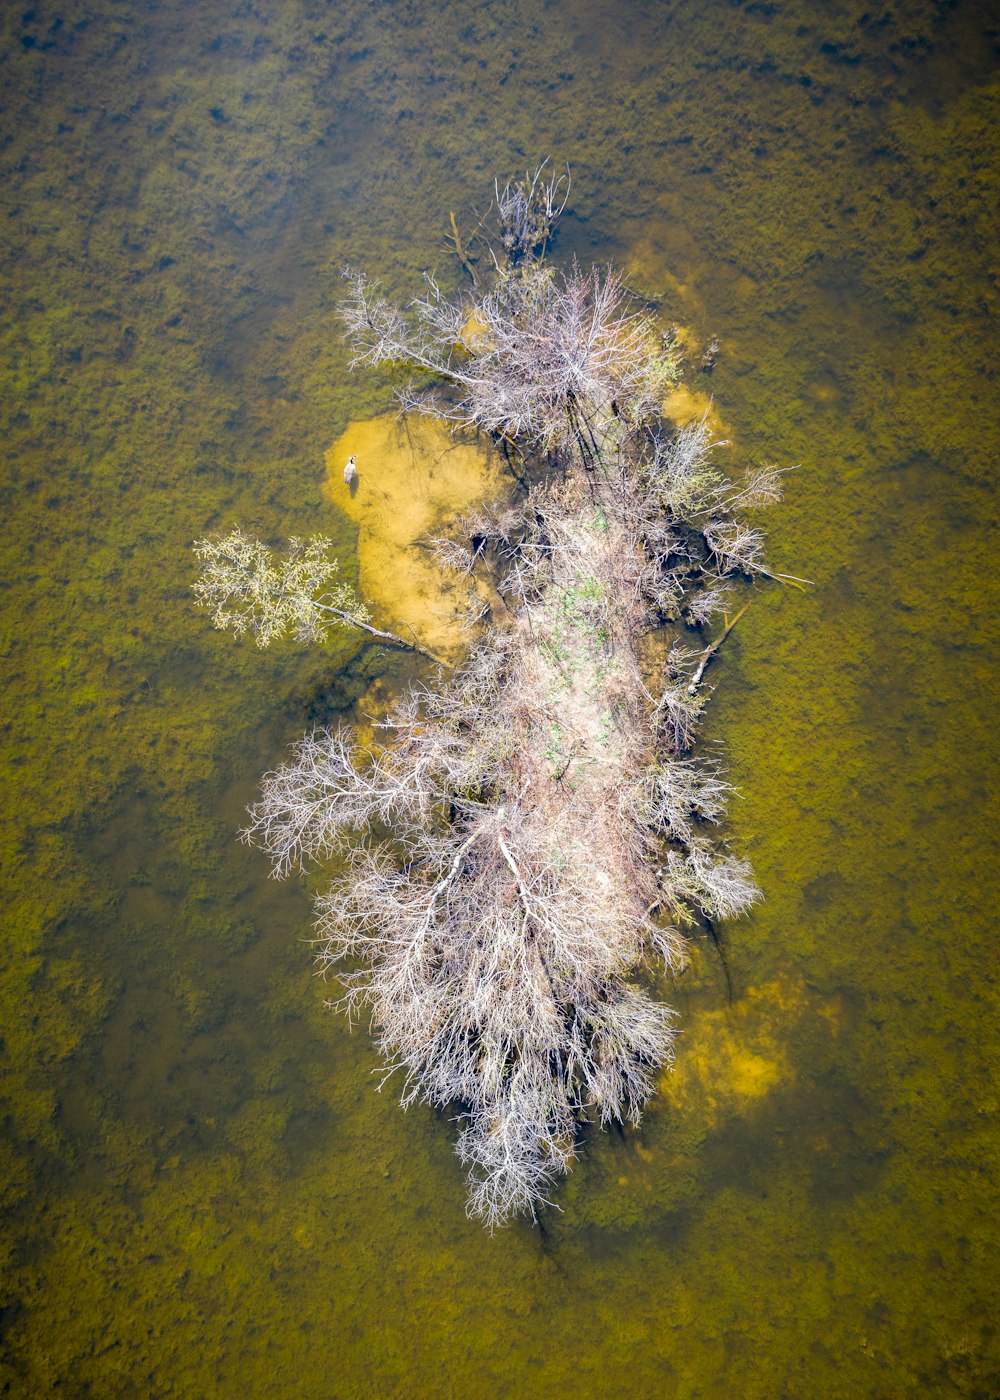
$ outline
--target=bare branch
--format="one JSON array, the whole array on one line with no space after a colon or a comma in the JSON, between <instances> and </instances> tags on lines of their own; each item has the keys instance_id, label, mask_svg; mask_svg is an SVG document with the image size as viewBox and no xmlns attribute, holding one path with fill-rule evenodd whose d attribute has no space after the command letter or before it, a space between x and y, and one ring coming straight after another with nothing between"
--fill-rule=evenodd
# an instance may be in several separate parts
<instances>
[{"instance_id":1,"label":"bare branch","mask_svg":"<svg viewBox=\"0 0 1000 1400\"><path fill-rule=\"evenodd\" d=\"M545 176L548 160L541 163L532 174L526 173L523 180L508 183L501 189L495 181L496 212L500 230L500 241L508 264L512 266L523 258L533 258L543 252L552 236L554 226L567 204L571 187L569 167L559 176Z\"/></svg>"}]
</instances>

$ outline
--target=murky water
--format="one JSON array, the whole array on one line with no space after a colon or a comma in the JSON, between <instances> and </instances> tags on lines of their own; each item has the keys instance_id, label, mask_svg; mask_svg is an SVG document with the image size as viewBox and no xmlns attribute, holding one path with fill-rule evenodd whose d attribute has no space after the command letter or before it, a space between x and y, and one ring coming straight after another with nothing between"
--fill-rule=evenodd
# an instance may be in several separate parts
<instances>
[{"instance_id":1,"label":"murky water","mask_svg":"<svg viewBox=\"0 0 1000 1400\"><path fill-rule=\"evenodd\" d=\"M989 802L996 791L992 481L998 429L993 337L998 118L995 38L978 7L736 4L501 5L132 4L82 0L3 12L4 711L3 1192L2 1382L8 1395L487 1396L991 1396L998 1393L996 1003ZM753 919L724 931L725 964L706 946L675 996L686 1026L677 1068L638 1133L593 1134L543 1233L521 1225L491 1239L466 1221L449 1123L374 1093L368 1037L325 1012L310 962L308 890L274 884L234 834L258 776L309 721L346 708L395 663L378 652L257 650L212 632L190 599L191 539L234 520L270 537L319 530L337 539L350 574L354 527L323 494L323 451L349 424L386 407L385 385L349 376L333 316L342 264L357 260L399 292L430 266L457 277L441 247L449 210L484 209L490 184L550 153L574 167L574 193L556 255L618 259L668 316L723 344L710 387L739 457L801 464L772 523L772 559L816 589L761 588L720 661L713 723L744 794L731 834L752 855L768 899Z\"/></svg>"}]
</instances>

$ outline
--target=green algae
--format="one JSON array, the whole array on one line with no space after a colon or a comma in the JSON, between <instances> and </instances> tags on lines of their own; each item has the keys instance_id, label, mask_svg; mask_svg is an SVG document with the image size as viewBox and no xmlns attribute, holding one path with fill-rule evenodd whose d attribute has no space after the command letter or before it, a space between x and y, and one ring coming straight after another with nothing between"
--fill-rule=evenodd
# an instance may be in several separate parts
<instances>
[{"instance_id":1,"label":"green algae","mask_svg":"<svg viewBox=\"0 0 1000 1400\"><path fill-rule=\"evenodd\" d=\"M69 13L48 5L4 12L4 375L4 860L7 912L0 964L5 1092L2 1382L9 1394L214 1394L989 1395L997 1391L995 971L985 821L994 795L990 463L1000 438L992 389L997 111L994 41L971 5L810 8L764 5L394 7L279 5L142 7L93 1ZM818 581L812 594L763 589L720 657L711 733L723 737L744 799L732 819L768 894L752 921L721 931L735 1002L708 943L677 990L692 1054L635 1134L592 1134L542 1239L518 1227L490 1242L466 1221L446 1124L373 1093L367 1036L326 1015L311 967L304 891L274 886L233 836L256 779L306 723L345 710L398 663L378 649L259 653L212 632L190 606L191 539L238 520L261 535L331 534L352 576L354 529L322 495L324 449L350 422L385 410L384 387L349 375L332 316L341 264L360 255L397 292L429 266L458 281L440 248L448 213L480 202L488 182L550 153L573 164L575 189L556 256L618 257L671 317L724 347L709 386L739 452L803 464L769 523L774 563Z\"/></svg>"}]
</instances>

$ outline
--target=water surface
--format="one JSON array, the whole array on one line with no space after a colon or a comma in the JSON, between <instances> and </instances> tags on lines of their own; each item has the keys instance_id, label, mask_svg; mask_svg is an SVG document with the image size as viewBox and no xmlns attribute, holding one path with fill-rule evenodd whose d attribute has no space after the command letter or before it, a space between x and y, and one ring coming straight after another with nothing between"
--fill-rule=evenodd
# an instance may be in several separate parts
<instances>
[{"instance_id":1,"label":"water surface","mask_svg":"<svg viewBox=\"0 0 1000 1400\"><path fill-rule=\"evenodd\" d=\"M2 1380L8 1395L989 1396L996 1394L996 976L990 829L995 782L991 470L999 440L995 389L996 37L976 7L681 3L466 6L81 2L5 11L3 41L4 704L3 1173ZM323 451L349 424L386 408L385 384L350 375L333 314L343 263L359 261L401 294L429 267L458 284L441 244L451 209L470 227L492 184L549 154L573 166L574 192L555 256L618 260L665 316L723 344L710 388L739 460L801 464L770 527L774 564L817 582L811 593L761 587L722 657L708 741L722 741L743 794L729 834L753 858L768 899L752 919L722 931L733 1002L716 949L704 945L673 996L685 1019L678 1067L638 1132L592 1135L543 1232L519 1225L492 1239L467 1221L449 1122L375 1093L368 1036L327 1013L310 962L308 888L276 885L234 835L258 775L309 722L347 711L377 680L386 694L402 675L380 651L256 649L211 631L189 596L192 539L236 520L270 538L321 530L354 570L354 528L323 493Z\"/></svg>"}]
</instances>

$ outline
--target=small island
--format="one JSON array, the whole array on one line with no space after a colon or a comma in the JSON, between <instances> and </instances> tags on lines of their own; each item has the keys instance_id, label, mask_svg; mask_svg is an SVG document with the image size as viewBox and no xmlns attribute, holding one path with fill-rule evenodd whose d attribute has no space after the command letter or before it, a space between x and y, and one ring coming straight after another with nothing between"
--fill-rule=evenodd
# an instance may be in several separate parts
<instances>
[{"instance_id":1,"label":"small island","mask_svg":"<svg viewBox=\"0 0 1000 1400\"><path fill-rule=\"evenodd\" d=\"M320 956L345 989L337 1004L370 1018L388 1073L403 1072L403 1105L421 1100L459 1113L457 1152L469 1172L469 1210L491 1229L524 1212L534 1216L574 1157L583 1120L636 1122L673 1050L677 1016L656 994L656 978L681 969L692 932L747 911L760 896L748 864L715 836L731 790L716 760L691 753L706 700L706 668L739 617L738 586L755 575L770 578L755 512L779 498L781 472L765 466L735 484L721 470L705 418L677 427L664 418L661 405L679 376L680 343L610 270L555 269L546 255L570 186L543 167L495 192L496 234L464 243L453 215L450 234L469 289L447 297L430 275L410 307L393 306L363 273L348 269L342 318L358 363L396 370L401 408L486 436L504 456L512 472L509 499L475 510L449 538L432 541L442 569L467 580L476 640L457 666L439 662L419 640L378 628L351 589L337 582L327 540L292 541L283 558L236 530L197 543L203 569L195 591L218 625L252 632L262 646L285 631L310 641L331 625L363 628L377 643L422 652L435 676L412 686L381 726L384 742L364 741L348 727L309 732L264 783L246 832L283 875L309 859L338 858L340 874L318 901Z\"/></svg>"}]
</instances>

